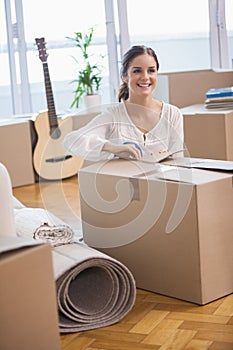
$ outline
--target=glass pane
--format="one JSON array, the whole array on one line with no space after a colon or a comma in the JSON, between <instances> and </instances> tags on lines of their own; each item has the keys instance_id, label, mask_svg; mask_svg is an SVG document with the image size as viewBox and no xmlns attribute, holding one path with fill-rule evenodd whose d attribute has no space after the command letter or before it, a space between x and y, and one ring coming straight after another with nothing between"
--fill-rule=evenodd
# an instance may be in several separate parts
<instances>
[{"instance_id":1,"label":"glass pane","mask_svg":"<svg viewBox=\"0 0 233 350\"><path fill-rule=\"evenodd\" d=\"M206 69L210 68L209 37L209 25L208 0L196 0L194 1L180 0L173 1L169 0L143 0L143 7L141 2L136 2L133 0L128 0L127 4L129 27L129 31L131 44L144 44L153 48L157 54L160 62L160 72Z\"/></svg>"},{"instance_id":2,"label":"glass pane","mask_svg":"<svg viewBox=\"0 0 233 350\"><path fill-rule=\"evenodd\" d=\"M66 113L70 108L71 103L74 97L73 92L76 86L70 82L76 78L78 69L78 64L81 60L81 56L78 56L78 50L72 41L66 37L74 37L74 32L86 32L92 27L94 27L93 43L92 50L93 60L103 67L102 75L105 77L102 86L103 91L105 82L108 83L107 77L108 73L105 21L105 17L104 0L87 0L83 1L71 0L62 1L52 0L43 0L37 1L23 0L25 30L25 34L28 50L28 60L29 78L31 86L32 95L33 111L37 112L42 109L46 109L47 105L44 86L44 76L42 63L39 58L38 50L35 44L35 38L45 37L46 47L48 56L47 61L55 105L57 113ZM100 57L101 54L104 58Z\"/></svg>"},{"instance_id":3,"label":"glass pane","mask_svg":"<svg viewBox=\"0 0 233 350\"><path fill-rule=\"evenodd\" d=\"M12 109L11 99L10 80L9 63L8 58L7 37L6 28L5 11L4 0L0 0L0 21L1 25L0 36L0 63L1 61L0 70L0 118L7 118L11 117L13 112Z\"/></svg>"},{"instance_id":4,"label":"glass pane","mask_svg":"<svg viewBox=\"0 0 233 350\"><path fill-rule=\"evenodd\" d=\"M233 0L226 0L225 5L226 20L226 24L228 40L228 46L230 61L230 68L233 68Z\"/></svg>"}]
</instances>

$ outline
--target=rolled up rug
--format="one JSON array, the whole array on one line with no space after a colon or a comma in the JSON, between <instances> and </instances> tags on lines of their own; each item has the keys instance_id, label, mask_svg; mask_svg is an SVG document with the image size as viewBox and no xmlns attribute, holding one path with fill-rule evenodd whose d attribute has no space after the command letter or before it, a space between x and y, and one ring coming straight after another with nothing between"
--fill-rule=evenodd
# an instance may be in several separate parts
<instances>
[{"instance_id":1,"label":"rolled up rug","mask_svg":"<svg viewBox=\"0 0 233 350\"><path fill-rule=\"evenodd\" d=\"M16 231L17 235L30 238L39 239L51 244L53 246L57 246L63 244L70 243L74 235L72 228L47 210L40 208L30 208L24 207L20 208L16 207L14 210L14 214L16 227Z\"/></svg>"},{"instance_id":2,"label":"rolled up rug","mask_svg":"<svg viewBox=\"0 0 233 350\"><path fill-rule=\"evenodd\" d=\"M64 333L88 330L114 324L123 318L131 309L135 302L136 290L134 278L128 269L120 262L81 243L71 243L53 249L53 257L58 299L59 319L60 332Z\"/></svg>"},{"instance_id":3,"label":"rolled up rug","mask_svg":"<svg viewBox=\"0 0 233 350\"><path fill-rule=\"evenodd\" d=\"M61 333L70 333L89 330L113 324L121 320L132 308L135 302L136 292L136 287L134 277L127 267L118 261L82 243L74 237L71 227L55 216L44 209L23 207L14 209L16 232L18 236L37 238L41 239L52 244L53 265L57 291L57 298L59 317L59 328Z\"/></svg>"}]
</instances>

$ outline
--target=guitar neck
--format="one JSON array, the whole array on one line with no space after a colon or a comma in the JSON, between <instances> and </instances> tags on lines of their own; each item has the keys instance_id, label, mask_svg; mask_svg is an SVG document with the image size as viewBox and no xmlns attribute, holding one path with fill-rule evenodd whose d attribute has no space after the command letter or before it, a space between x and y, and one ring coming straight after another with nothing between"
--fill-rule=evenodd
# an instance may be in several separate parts
<instances>
[{"instance_id":1,"label":"guitar neck","mask_svg":"<svg viewBox=\"0 0 233 350\"><path fill-rule=\"evenodd\" d=\"M44 80L45 84L46 96L48 109L48 113L50 129L51 131L55 130L58 126L58 122L56 112L53 95L49 71L47 62L43 62Z\"/></svg>"}]
</instances>

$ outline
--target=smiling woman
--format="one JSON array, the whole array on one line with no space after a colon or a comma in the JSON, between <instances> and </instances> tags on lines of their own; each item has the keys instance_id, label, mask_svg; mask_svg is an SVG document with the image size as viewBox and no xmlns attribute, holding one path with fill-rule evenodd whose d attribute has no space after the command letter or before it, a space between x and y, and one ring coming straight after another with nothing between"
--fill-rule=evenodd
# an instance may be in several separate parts
<instances>
[{"instance_id":1,"label":"smiling woman","mask_svg":"<svg viewBox=\"0 0 233 350\"><path fill-rule=\"evenodd\" d=\"M88 160L110 159L116 157L132 160L140 160L147 154L156 162L160 154L163 153L182 155L183 145L183 123L181 111L176 107L153 98L153 92L156 86L157 80L157 72L159 65L156 53L150 48L143 46L133 46L124 54L122 62L121 75L123 83L120 88L118 97L119 103L110 107L104 112L97 116L83 128L73 131L67 135L64 140L64 147L72 154ZM141 154L140 149L143 146L145 154ZM134 143L139 144L139 148L134 146Z\"/></svg>"}]
</instances>

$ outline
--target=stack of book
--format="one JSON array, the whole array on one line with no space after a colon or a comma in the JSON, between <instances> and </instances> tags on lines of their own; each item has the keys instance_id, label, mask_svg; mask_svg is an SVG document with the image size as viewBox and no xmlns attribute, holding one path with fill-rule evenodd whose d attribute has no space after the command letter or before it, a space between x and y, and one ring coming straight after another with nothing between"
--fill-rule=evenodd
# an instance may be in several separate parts
<instances>
[{"instance_id":1,"label":"stack of book","mask_svg":"<svg viewBox=\"0 0 233 350\"><path fill-rule=\"evenodd\" d=\"M232 109L233 107L233 87L226 87L224 88L215 88L208 90L206 94L205 107L209 109L223 108L224 109Z\"/></svg>"}]
</instances>

